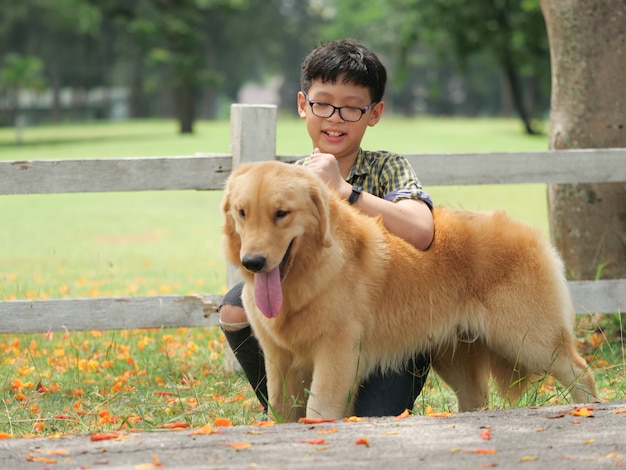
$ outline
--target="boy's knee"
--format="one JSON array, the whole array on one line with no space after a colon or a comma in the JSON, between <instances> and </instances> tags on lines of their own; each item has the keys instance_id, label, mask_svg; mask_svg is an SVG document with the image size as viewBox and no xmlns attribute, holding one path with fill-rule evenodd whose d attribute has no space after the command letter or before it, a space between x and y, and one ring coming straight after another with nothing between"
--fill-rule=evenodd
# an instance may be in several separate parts
<instances>
[{"instance_id":1,"label":"boy's knee","mask_svg":"<svg viewBox=\"0 0 626 470\"><path fill-rule=\"evenodd\" d=\"M250 325L249 324L245 311L241 306L229 304L225 304L221 306L219 314L220 314L219 321L223 330L228 331L238 331Z\"/></svg>"}]
</instances>

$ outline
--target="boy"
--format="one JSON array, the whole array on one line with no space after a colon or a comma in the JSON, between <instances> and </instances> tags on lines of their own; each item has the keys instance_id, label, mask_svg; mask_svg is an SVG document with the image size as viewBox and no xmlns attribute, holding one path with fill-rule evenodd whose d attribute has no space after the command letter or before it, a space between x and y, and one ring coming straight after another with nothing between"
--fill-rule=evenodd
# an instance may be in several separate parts
<instances>
[{"instance_id":1,"label":"boy","mask_svg":"<svg viewBox=\"0 0 626 470\"><path fill-rule=\"evenodd\" d=\"M412 168L402 156L386 152L363 151L360 146L367 127L376 125L380 119L384 108L383 96L386 82L386 70L374 53L353 40L337 40L316 48L302 61L301 88L297 98L299 116L305 121L314 149L311 156L297 163L304 165L319 176L344 199L370 216L381 216L386 229L422 250L427 249L433 238L434 231L431 199L423 190ZM412 409L415 400L420 393L430 366L430 357L417 356L401 371L371 376L362 384L355 403L355 414L359 416L375 416L398 415L406 409ZM226 294L220 310L220 324L229 343L262 404L267 412L265 370L262 352L253 335L241 302L241 284Z\"/></svg>"}]
</instances>

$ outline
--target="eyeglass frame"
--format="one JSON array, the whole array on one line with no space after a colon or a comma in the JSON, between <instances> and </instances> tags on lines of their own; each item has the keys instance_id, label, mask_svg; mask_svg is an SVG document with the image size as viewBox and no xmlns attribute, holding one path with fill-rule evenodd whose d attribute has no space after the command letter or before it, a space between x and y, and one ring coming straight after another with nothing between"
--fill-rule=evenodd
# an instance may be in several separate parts
<instances>
[{"instance_id":1,"label":"eyeglass frame","mask_svg":"<svg viewBox=\"0 0 626 470\"><path fill-rule=\"evenodd\" d=\"M306 92L302 91L303 94L311 108L311 112L312 112L314 116L324 119L328 119L334 115L337 110L341 119L346 122L359 122L362 118L365 113L376 105L379 101L375 101L363 108L358 107L354 106L342 106L338 107L326 102L320 101L316 101L311 99ZM327 116L321 116L315 113L313 109L313 104L319 104L329 106L333 108L332 112ZM345 119L341 111L346 108L349 108L355 110L359 110L361 113L361 115L356 121L352 120Z\"/></svg>"}]
</instances>

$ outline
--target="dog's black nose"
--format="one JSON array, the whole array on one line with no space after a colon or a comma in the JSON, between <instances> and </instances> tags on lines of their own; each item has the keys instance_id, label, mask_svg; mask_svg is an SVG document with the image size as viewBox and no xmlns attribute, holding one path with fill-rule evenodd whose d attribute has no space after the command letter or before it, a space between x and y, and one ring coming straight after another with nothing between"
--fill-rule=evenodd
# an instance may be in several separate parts
<instances>
[{"instance_id":1,"label":"dog's black nose","mask_svg":"<svg viewBox=\"0 0 626 470\"><path fill-rule=\"evenodd\" d=\"M259 255L254 255L250 256L242 257L242 265L247 269L252 272L257 272L261 271L264 267L266 263L266 257Z\"/></svg>"}]
</instances>

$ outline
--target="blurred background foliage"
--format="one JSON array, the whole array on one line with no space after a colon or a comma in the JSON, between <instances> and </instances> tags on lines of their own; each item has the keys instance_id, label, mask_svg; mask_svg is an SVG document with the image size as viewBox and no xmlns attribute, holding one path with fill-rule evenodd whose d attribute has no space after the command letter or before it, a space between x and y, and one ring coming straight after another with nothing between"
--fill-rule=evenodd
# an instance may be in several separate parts
<instances>
[{"instance_id":1,"label":"blurred background foliage","mask_svg":"<svg viewBox=\"0 0 626 470\"><path fill-rule=\"evenodd\" d=\"M389 111L403 115L519 116L526 134L536 132L533 119L546 119L550 97L550 56L545 26L538 0L372 0L365 2L354 0L59 0L1 0L0 33L0 126L14 126L18 120L29 123L138 118L177 118L181 133L192 133L195 120L225 118L231 102L274 103L288 114L295 115L295 95L299 88L300 61L315 45L327 40L345 37L356 38L377 52L387 67L390 77L386 98Z\"/></svg>"}]
</instances>

